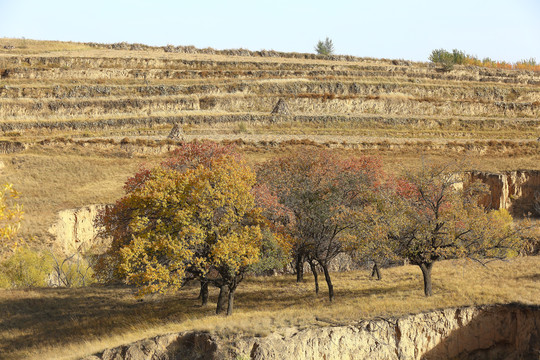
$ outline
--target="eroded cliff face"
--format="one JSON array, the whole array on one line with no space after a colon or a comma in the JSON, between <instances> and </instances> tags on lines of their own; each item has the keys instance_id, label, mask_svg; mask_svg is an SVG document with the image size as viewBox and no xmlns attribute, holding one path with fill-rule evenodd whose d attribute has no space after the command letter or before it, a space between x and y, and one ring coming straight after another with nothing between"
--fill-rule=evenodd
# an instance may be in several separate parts
<instances>
[{"instance_id":1,"label":"eroded cliff face","mask_svg":"<svg viewBox=\"0 0 540 360\"><path fill-rule=\"evenodd\" d=\"M83 207L72 209L67 209L59 212L56 222L49 228L49 233L56 239L55 243L65 254L70 255L76 253L84 253L90 249L95 250L104 249L108 244L108 240L98 237L99 228L95 226L95 221L100 211L106 207L106 205L89 205Z\"/></svg>"},{"instance_id":2,"label":"eroded cliff face","mask_svg":"<svg viewBox=\"0 0 540 360\"><path fill-rule=\"evenodd\" d=\"M528 306L520 304L454 308L396 318L362 321L355 325L322 327L303 330L289 329L261 338L245 338L229 344L217 336L206 333L189 332L165 335L112 349L85 358L85 360L136 359L176 359L180 358L199 359L230 359L239 358L259 360L278 359L288 360L375 359L498 359L540 359L540 306Z\"/></svg>"},{"instance_id":3,"label":"eroded cliff face","mask_svg":"<svg viewBox=\"0 0 540 360\"><path fill-rule=\"evenodd\" d=\"M520 216L526 216L528 215L540 217L540 213L535 209L534 205L536 201L540 201L540 170L518 170L516 171L510 171L499 173L490 173L475 171L468 173L469 181L474 180L479 180L488 185L490 189L490 194L481 199L482 205L495 209L508 209L513 215Z\"/></svg>"}]
</instances>

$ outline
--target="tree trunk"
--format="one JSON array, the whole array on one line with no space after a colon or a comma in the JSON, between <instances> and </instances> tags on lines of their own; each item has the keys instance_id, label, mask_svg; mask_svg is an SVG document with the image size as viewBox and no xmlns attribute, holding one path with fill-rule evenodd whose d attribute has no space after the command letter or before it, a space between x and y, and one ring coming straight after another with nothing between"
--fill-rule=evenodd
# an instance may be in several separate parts
<instances>
[{"instance_id":1,"label":"tree trunk","mask_svg":"<svg viewBox=\"0 0 540 360\"><path fill-rule=\"evenodd\" d=\"M329 300L332 301L333 301L334 297L334 292L333 287L328 269L326 265L322 265L321 263L321 265L323 269L328 288L329 294Z\"/></svg>"},{"instance_id":2,"label":"tree trunk","mask_svg":"<svg viewBox=\"0 0 540 360\"><path fill-rule=\"evenodd\" d=\"M315 288L316 294L320 293L319 292L318 274L315 263L311 260L310 259L309 263L311 270L314 276Z\"/></svg>"},{"instance_id":3,"label":"tree trunk","mask_svg":"<svg viewBox=\"0 0 540 360\"><path fill-rule=\"evenodd\" d=\"M424 286L424 290L425 296L431 296L433 295L432 286L431 271L432 272L433 263L422 263L418 266L421 268L423 276Z\"/></svg>"},{"instance_id":4,"label":"tree trunk","mask_svg":"<svg viewBox=\"0 0 540 360\"><path fill-rule=\"evenodd\" d=\"M302 254L298 254L296 257L296 269L297 283L303 281L304 270L303 269L304 261L304 257Z\"/></svg>"},{"instance_id":5,"label":"tree trunk","mask_svg":"<svg viewBox=\"0 0 540 360\"><path fill-rule=\"evenodd\" d=\"M227 316L231 315L233 311L234 303L234 298L235 288L231 289L229 289L228 299Z\"/></svg>"},{"instance_id":6,"label":"tree trunk","mask_svg":"<svg viewBox=\"0 0 540 360\"><path fill-rule=\"evenodd\" d=\"M377 280L381 280L382 277L381 276L380 270L379 270L377 262L374 262L374 265L372 270L371 277L377 276Z\"/></svg>"},{"instance_id":7,"label":"tree trunk","mask_svg":"<svg viewBox=\"0 0 540 360\"><path fill-rule=\"evenodd\" d=\"M225 310L225 306L227 302L228 288L226 285L222 285L221 287L220 285L220 290L217 302L216 313L217 314L222 314Z\"/></svg>"},{"instance_id":8,"label":"tree trunk","mask_svg":"<svg viewBox=\"0 0 540 360\"><path fill-rule=\"evenodd\" d=\"M208 281L201 281L200 287L201 285L199 297L201 300L201 306L206 306L208 302L208 298L209 294L208 285L209 287Z\"/></svg>"}]
</instances>

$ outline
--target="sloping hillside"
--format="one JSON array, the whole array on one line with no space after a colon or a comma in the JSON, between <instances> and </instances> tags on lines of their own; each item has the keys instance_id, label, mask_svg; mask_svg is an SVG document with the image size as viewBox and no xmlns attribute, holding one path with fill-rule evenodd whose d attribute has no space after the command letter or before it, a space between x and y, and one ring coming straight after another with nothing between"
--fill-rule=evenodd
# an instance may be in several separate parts
<instances>
[{"instance_id":1,"label":"sloping hillside","mask_svg":"<svg viewBox=\"0 0 540 360\"><path fill-rule=\"evenodd\" d=\"M146 130L157 127L164 130L174 122L208 128L218 123L246 122L261 125L297 123L332 129L336 123L349 123L348 127L337 132L347 135L380 135L384 137L434 137L448 140L482 138L515 141L536 141L540 108L540 73L461 66L450 72L442 71L432 64L344 57L328 58L297 54L293 57L260 56L265 55L291 56L296 54L238 52L246 56L199 53L168 52L161 48L149 48L145 51L116 50L103 47L85 50L31 52L33 41L26 52L20 47L9 48L10 39L1 39L0 44L0 128L4 133L17 132L22 135L46 133L51 130L62 130L74 135L83 132L108 136L119 132ZM285 99L291 115L273 117L270 112L280 97ZM381 134L382 130L393 131L401 130L400 134ZM286 128L279 133L287 134Z\"/></svg>"},{"instance_id":2,"label":"sloping hillside","mask_svg":"<svg viewBox=\"0 0 540 360\"><path fill-rule=\"evenodd\" d=\"M186 140L206 138L221 141L236 141L253 163L296 146L324 146L381 156L389 172L417 166L424 155L435 159L468 157L469 169L495 171L540 168L540 73L457 65L453 71L445 72L433 64L341 56L323 57L310 54L290 54L264 51L196 49L192 47L171 47L155 48L137 44L116 44L110 45L49 42L0 38L0 147L1 174L21 192L27 215L23 228L24 235L45 239L58 211L88 204L112 202L120 196L122 183L143 162L157 161L164 152L173 148L177 140L165 140L174 124L179 124ZM284 100L288 113L271 113L279 98Z\"/></svg>"}]
</instances>

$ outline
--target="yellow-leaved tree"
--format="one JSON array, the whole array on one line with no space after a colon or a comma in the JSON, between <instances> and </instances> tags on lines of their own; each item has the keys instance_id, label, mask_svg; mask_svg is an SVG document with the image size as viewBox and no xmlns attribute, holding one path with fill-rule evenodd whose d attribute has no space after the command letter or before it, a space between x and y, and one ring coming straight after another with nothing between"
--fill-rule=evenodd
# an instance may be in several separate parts
<instances>
[{"instance_id":1,"label":"yellow-leaved tree","mask_svg":"<svg viewBox=\"0 0 540 360\"><path fill-rule=\"evenodd\" d=\"M104 234L114 237L111 248L98 269L101 276L110 276L124 279L127 283L136 285L142 294L160 292L181 287L187 279L199 279L204 284L210 283L220 288L217 312L223 312L227 302L227 314L232 314L235 291L250 266L258 261L262 238L263 219L260 208L256 206L253 191L255 184L255 174L242 160L226 149L210 143L185 144L169 161L149 170L142 170L126 183L127 194L100 216Z\"/></svg>"},{"instance_id":2,"label":"yellow-leaved tree","mask_svg":"<svg viewBox=\"0 0 540 360\"><path fill-rule=\"evenodd\" d=\"M16 235L19 229L23 214L22 208L15 200L18 196L18 194L11 184L5 184L0 189L0 255L14 251L18 245Z\"/></svg>"}]
</instances>

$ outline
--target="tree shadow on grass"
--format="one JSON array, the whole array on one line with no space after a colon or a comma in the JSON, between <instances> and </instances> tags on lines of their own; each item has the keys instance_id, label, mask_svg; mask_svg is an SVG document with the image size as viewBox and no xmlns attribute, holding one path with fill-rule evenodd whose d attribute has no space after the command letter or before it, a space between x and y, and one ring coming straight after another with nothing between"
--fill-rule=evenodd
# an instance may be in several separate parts
<instances>
[{"instance_id":1,"label":"tree shadow on grass","mask_svg":"<svg viewBox=\"0 0 540 360\"><path fill-rule=\"evenodd\" d=\"M523 280L536 281L540 281L540 273L535 273L537 274L533 274L525 275L517 277L518 280Z\"/></svg>"},{"instance_id":2,"label":"tree shadow on grass","mask_svg":"<svg viewBox=\"0 0 540 360\"><path fill-rule=\"evenodd\" d=\"M213 310L209 307L196 307L198 302L193 295L188 293L141 301L135 298L131 289L89 287L78 289L45 289L33 290L31 295L19 290L15 297L7 298L0 294L0 353L7 353L45 346L59 346L70 343L88 340L132 330L138 326L162 324L185 317L199 317L210 315Z\"/></svg>"},{"instance_id":3,"label":"tree shadow on grass","mask_svg":"<svg viewBox=\"0 0 540 360\"><path fill-rule=\"evenodd\" d=\"M288 286L284 286L279 288L243 289L239 288L237 296L235 297L237 304L239 310L278 310L311 302L315 294L315 291L304 287L296 287L294 282L289 282Z\"/></svg>"},{"instance_id":4,"label":"tree shadow on grass","mask_svg":"<svg viewBox=\"0 0 540 360\"><path fill-rule=\"evenodd\" d=\"M171 295L159 295L147 297L142 301L134 296L134 289L126 287L91 287L76 289L37 289L28 291L20 290L0 292L0 353L9 354L34 350L45 347L56 347L74 343L98 339L133 331L138 328L152 327L185 320L202 318L215 315L215 302L218 292L217 288L210 287L210 305L202 307L196 298L199 290L198 284L194 283ZM291 278L248 279L239 287L236 297L236 311L279 311L293 307L310 309L315 305L328 302L325 282L321 283L321 292L316 297L311 278L307 277L305 282L298 284ZM341 298L354 299L376 295L390 296L397 292L409 291L415 288L415 284L378 283L371 287L360 289L336 289L336 300L338 304Z\"/></svg>"},{"instance_id":5,"label":"tree shadow on grass","mask_svg":"<svg viewBox=\"0 0 540 360\"><path fill-rule=\"evenodd\" d=\"M9 354L47 347L54 347L106 337L132 331L139 327L164 325L168 323L211 316L215 315L215 302L218 292L215 287L210 287L210 304L202 307L197 297L199 289L198 284L192 284L174 294L149 296L142 299L135 298L135 289L127 287L91 287L75 289L49 288L0 292L0 353ZM277 310L312 301L314 293L300 286L295 288L295 283L287 279L271 279L266 286L247 282L239 287L236 297L236 311L263 310Z\"/></svg>"}]
</instances>

